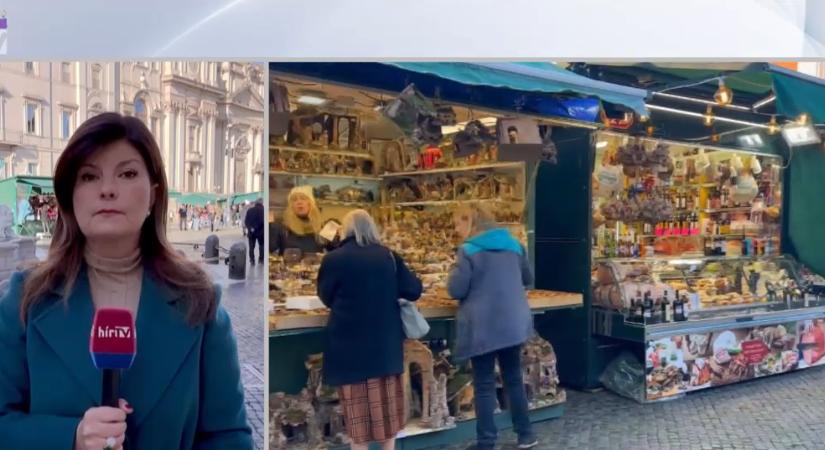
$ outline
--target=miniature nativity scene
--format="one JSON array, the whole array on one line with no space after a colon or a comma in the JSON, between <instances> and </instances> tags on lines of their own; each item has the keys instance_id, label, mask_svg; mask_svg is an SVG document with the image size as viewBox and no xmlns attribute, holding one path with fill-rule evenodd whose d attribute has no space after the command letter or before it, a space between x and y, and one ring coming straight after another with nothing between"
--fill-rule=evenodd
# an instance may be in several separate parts
<instances>
[{"instance_id":1,"label":"miniature nativity scene","mask_svg":"<svg viewBox=\"0 0 825 450\"><path fill-rule=\"evenodd\" d=\"M403 377L407 430L418 433L439 431L454 428L458 422L474 419L474 394L470 364L458 366L451 364L449 349L439 341L428 343L416 340L407 340L404 346L404 360L405 370ZM307 385L298 395L289 395L282 392L270 394L270 450L321 450L346 448L348 444L344 419L336 389L323 384L322 376L323 354L315 354L308 357L305 364L308 372ZM535 409L562 403L566 400L565 391L558 386L559 381L556 368L557 360L552 345L539 337L534 337L524 345L522 353L522 371L530 408ZM499 410L507 410L502 382L499 376L498 388Z\"/></svg>"}]
</instances>

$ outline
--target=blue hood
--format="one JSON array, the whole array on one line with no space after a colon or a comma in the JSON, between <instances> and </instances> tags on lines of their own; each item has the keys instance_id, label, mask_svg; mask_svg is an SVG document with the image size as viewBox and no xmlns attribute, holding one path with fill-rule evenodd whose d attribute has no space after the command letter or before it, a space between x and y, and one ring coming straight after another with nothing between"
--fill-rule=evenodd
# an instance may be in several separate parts
<instances>
[{"instance_id":1,"label":"blue hood","mask_svg":"<svg viewBox=\"0 0 825 450\"><path fill-rule=\"evenodd\" d=\"M524 252L522 245L513 237L507 229L503 228L495 228L472 237L465 242L462 247L467 255L469 256L482 251L509 251L517 253L520 255Z\"/></svg>"}]
</instances>

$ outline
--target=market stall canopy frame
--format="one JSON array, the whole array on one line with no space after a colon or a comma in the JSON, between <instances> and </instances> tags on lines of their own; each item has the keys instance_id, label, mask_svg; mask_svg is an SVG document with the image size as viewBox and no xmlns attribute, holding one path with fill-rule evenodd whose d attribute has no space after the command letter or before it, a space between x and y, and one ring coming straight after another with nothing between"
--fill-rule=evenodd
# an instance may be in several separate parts
<instances>
[{"instance_id":1,"label":"market stall canopy frame","mask_svg":"<svg viewBox=\"0 0 825 450\"><path fill-rule=\"evenodd\" d=\"M506 112L510 111L549 117L559 117L589 122L599 121L603 102L612 103L646 116L645 97L647 93L643 90L596 81L562 69L551 63L433 63L411 62L407 63L269 63L272 71L336 83L362 87L396 94L412 83L426 96L435 101L449 102Z\"/></svg>"}]
</instances>

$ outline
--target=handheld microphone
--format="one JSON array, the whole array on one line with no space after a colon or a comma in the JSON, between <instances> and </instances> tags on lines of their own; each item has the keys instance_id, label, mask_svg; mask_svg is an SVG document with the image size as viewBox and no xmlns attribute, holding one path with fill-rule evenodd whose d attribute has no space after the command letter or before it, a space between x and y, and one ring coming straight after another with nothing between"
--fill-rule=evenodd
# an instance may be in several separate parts
<instances>
[{"instance_id":1,"label":"handheld microphone","mask_svg":"<svg viewBox=\"0 0 825 450\"><path fill-rule=\"evenodd\" d=\"M120 371L130 368L136 356L136 336L134 319L130 310L114 308L101 308L96 311L90 337L90 351L93 362L96 368L103 371L102 400L102 406L118 408Z\"/></svg>"}]
</instances>

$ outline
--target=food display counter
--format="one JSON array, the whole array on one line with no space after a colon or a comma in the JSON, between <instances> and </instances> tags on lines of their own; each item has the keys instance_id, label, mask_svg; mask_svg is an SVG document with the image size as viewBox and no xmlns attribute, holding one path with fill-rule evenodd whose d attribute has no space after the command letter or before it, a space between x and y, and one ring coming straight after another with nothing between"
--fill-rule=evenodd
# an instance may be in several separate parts
<instances>
[{"instance_id":1,"label":"food display counter","mask_svg":"<svg viewBox=\"0 0 825 450\"><path fill-rule=\"evenodd\" d=\"M592 334L624 342L643 369L634 372L628 368L635 363L625 354L607 368L600 378L607 386L639 401L653 401L677 397L688 392L825 363L825 299L817 288L819 280L791 257L780 253L782 188L779 157L731 150L708 150L648 139L621 138L605 133L603 148L597 151L594 172L592 264ZM635 381L622 384L616 380L630 375Z\"/></svg>"}]
</instances>

